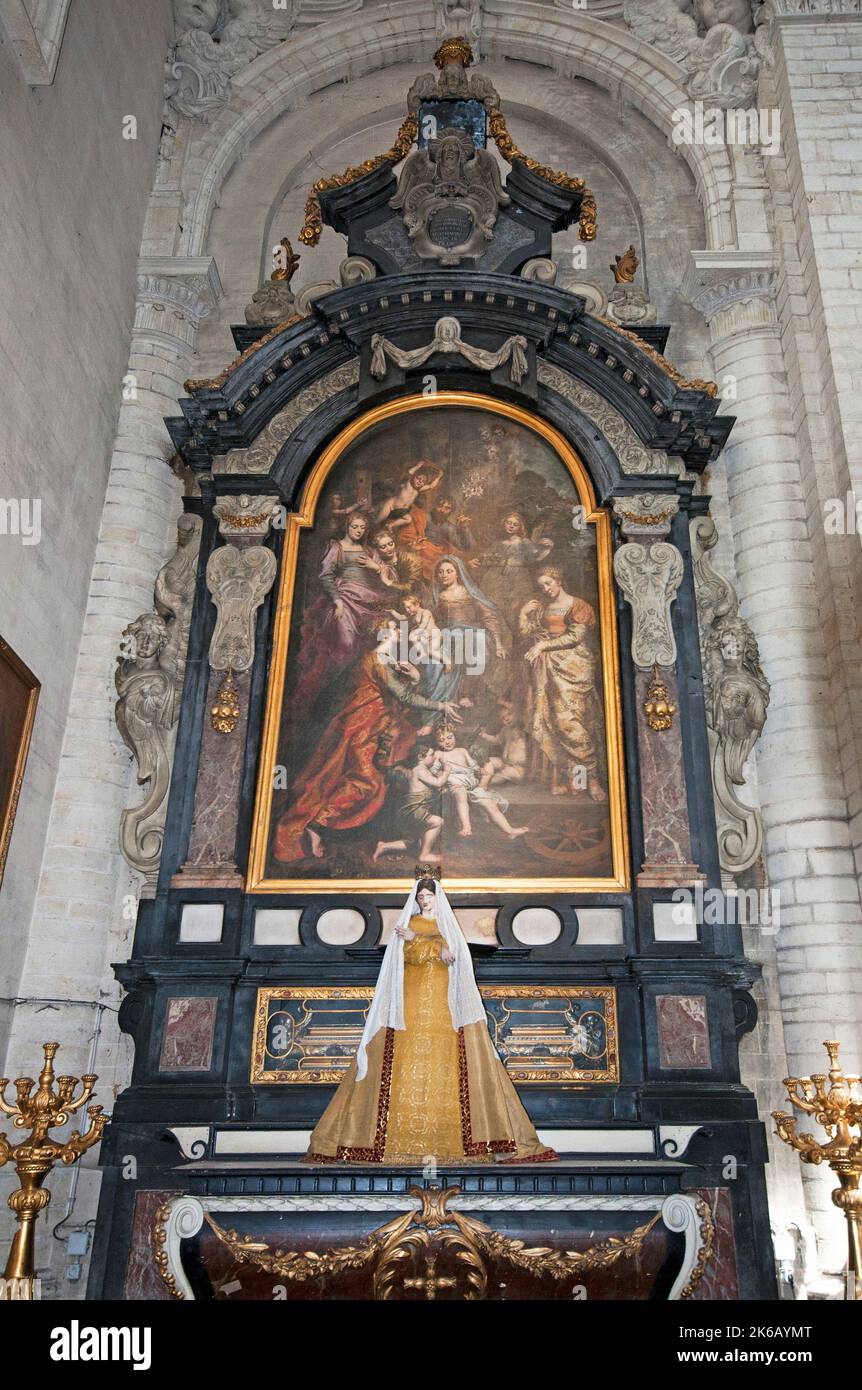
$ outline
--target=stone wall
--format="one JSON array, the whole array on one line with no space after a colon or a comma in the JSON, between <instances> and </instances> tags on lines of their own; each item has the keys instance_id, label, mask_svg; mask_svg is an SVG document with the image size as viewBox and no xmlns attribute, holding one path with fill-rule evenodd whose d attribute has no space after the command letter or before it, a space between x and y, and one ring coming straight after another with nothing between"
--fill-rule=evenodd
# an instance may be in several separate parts
<instances>
[{"instance_id":1,"label":"stone wall","mask_svg":"<svg viewBox=\"0 0 862 1390\"><path fill-rule=\"evenodd\" d=\"M0 534L0 632L43 684L32 745L0 900L0 1055L5 1054L10 998L18 994L74 671L76 666L127 359L135 293L134 268L159 145L163 64L171 26L170 0L76 0L70 11L53 83L30 88L6 35L0 45L4 137L0 229L0 371L4 384L2 437L0 441L0 497L40 504L41 540L27 545L22 535ZM64 862L66 894L104 928L90 882L78 885ZM91 810L81 803L66 826L68 844ZM104 751L105 711L92 711L94 736ZM136 139L124 139L124 123L130 115L137 121ZM105 874L104 856L94 855L87 868Z\"/></svg>"}]
</instances>

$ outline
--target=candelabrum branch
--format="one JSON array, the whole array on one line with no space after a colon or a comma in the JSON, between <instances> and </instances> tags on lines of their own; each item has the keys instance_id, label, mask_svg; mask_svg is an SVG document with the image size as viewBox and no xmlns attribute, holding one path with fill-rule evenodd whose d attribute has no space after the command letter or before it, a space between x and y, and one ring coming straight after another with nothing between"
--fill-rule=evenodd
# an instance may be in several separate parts
<instances>
[{"instance_id":1,"label":"candelabrum branch","mask_svg":"<svg viewBox=\"0 0 862 1390\"><path fill-rule=\"evenodd\" d=\"M775 1111L772 1116L776 1123L776 1132L781 1139L799 1153L803 1162L819 1165L822 1161L824 1156L824 1151L811 1134L797 1135L796 1130L796 1120L785 1112Z\"/></svg>"},{"instance_id":2,"label":"candelabrum branch","mask_svg":"<svg viewBox=\"0 0 862 1390\"><path fill-rule=\"evenodd\" d=\"M91 1119L91 1124L84 1133L72 1136L63 1147L59 1155L62 1162L67 1165L73 1162L101 1139L108 1117L104 1114L102 1105L91 1105L87 1112Z\"/></svg>"}]
</instances>

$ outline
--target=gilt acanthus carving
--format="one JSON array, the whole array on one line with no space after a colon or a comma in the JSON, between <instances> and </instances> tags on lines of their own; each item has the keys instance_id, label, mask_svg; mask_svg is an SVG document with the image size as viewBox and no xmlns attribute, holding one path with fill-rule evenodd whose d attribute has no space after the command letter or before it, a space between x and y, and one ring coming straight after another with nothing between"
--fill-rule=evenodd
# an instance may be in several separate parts
<instances>
[{"instance_id":1,"label":"gilt acanthus carving","mask_svg":"<svg viewBox=\"0 0 862 1390\"><path fill-rule=\"evenodd\" d=\"M155 586L155 612L142 614L124 630L115 678L118 699L114 713L120 734L136 760L138 785L146 785L145 799L139 805L122 811L120 827L120 845L127 862L144 876L144 897L154 892L160 861L178 718L183 685L202 524L198 516L183 513L178 523L177 550L158 575Z\"/></svg>"},{"instance_id":2,"label":"gilt acanthus carving","mask_svg":"<svg viewBox=\"0 0 862 1390\"><path fill-rule=\"evenodd\" d=\"M700 629L706 712L712 761L712 770L721 868L726 875L737 876L753 865L761 852L763 835L760 811L741 802L734 791L746 782L745 766L764 727L770 694L770 686L761 668L757 641L748 623L739 614L739 602L733 585L713 568L709 557L719 538L713 519L701 516L691 523L695 583Z\"/></svg>"},{"instance_id":3,"label":"gilt acanthus carving","mask_svg":"<svg viewBox=\"0 0 862 1390\"><path fill-rule=\"evenodd\" d=\"M454 129L445 129L424 148L415 150L405 161L400 172L396 193L389 205L402 212L406 229L420 258L438 260L442 266L456 266L463 260L479 258L492 237L499 207L510 203L509 195L503 190L498 163L486 149L476 149L468 133Z\"/></svg>"},{"instance_id":4,"label":"gilt acanthus carving","mask_svg":"<svg viewBox=\"0 0 862 1390\"><path fill-rule=\"evenodd\" d=\"M382 380L387 372L387 358L403 369L408 369L423 365L434 353L457 354L480 369L489 372L509 362L511 380L519 385L528 372L527 351L527 339L522 335L513 335L506 339L498 350L490 351L467 343L462 339L460 322L456 317L444 316L437 321L433 338L429 343L415 349L403 350L378 333L372 336L371 343L372 353L370 369L371 375Z\"/></svg>"},{"instance_id":5,"label":"gilt acanthus carving","mask_svg":"<svg viewBox=\"0 0 862 1390\"><path fill-rule=\"evenodd\" d=\"M208 122L227 104L231 95L231 79L258 56L288 37L296 22L300 0L280 0L277 5L271 0L174 0L176 42L168 58L165 94L170 107L176 115Z\"/></svg>"},{"instance_id":6,"label":"gilt acanthus carving","mask_svg":"<svg viewBox=\"0 0 862 1390\"><path fill-rule=\"evenodd\" d=\"M614 571L615 577L632 609L633 624L631 648L633 662L638 668L669 667L675 665L677 652L671 619L671 607L683 577L683 559L679 550L668 542L660 541L650 545L626 541L614 554Z\"/></svg>"},{"instance_id":7,"label":"gilt acanthus carving","mask_svg":"<svg viewBox=\"0 0 862 1390\"><path fill-rule=\"evenodd\" d=\"M679 64L685 75L685 88L690 97L722 108L748 105L755 100L761 58L758 48L760 40L752 35L753 22L750 0L625 0L623 10L626 24L637 37L654 46Z\"/></svg>"}]
</instances>

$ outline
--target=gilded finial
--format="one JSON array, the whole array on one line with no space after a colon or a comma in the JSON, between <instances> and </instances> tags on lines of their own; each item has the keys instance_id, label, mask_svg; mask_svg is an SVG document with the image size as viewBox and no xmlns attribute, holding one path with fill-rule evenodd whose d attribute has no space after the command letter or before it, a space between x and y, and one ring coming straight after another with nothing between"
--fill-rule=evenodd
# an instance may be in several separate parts
<instances>
[{"instance_id":1,"label":"gilded finial","mask_svg":"<svg viewBox=\"0 0 862 1390\"><path fill-rule=\"evenodd\" d=\"M288 237L283 237L275 250L273 257L275 267L270 277L272 281L280 282L285 281L289 283L298 268L300 256L294 252Z\"/></svg>"},{"instance_id":2,"label":"gilded finial","mask_svg":"<svg viewBox=\"0 0 862 1390\"><path fill-rule=\"evenodd\" d=\"M463 36L445 38L434 54L434 64L441 71L446 66L457 62L466 69L474 63L474 57L471 45Z\"/></svg>"},{"instance_id":3,"label":"gilded finial","mask_svg":"<svg viewBox=\"0 0 862 1390\"><path fill-rule=\"evenodd\" d=\"M615 263L610 266L612 273L617 284L633 282L637 270L639 266L639 261L634 246L630 245L622 256L615 255Z\"/></svg>"}]
</instances>

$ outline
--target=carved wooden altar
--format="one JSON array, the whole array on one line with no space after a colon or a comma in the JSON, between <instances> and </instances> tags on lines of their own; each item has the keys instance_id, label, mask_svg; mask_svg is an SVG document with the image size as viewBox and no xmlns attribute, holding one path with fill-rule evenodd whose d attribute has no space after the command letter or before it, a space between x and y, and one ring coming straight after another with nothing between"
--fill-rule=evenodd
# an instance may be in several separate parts
<instances>
[{"instance_id":1,"label":"carved wooden altar","mask_svg":"<svg viewBox=\"0 0 862 1390\"><path fill-rule=\"evenodd\" d=\"M400 139L387 156L313 191L303 240L313 242L322 220L348 237L342 284L305 302L281 275L256 296L252 322L234 331L240 354L216 380L192 382L170 431L199 491L184 502L196 563L187 652L173 663L177 710L166 714L157 767L172 759L170 789L140 908L131 959L116 969L127 992L120 1023L136 1042L132 1084L118 1099L102 1155L104 1181L90 1294L102 1297L217 1298L226 1278L240 1279L240 1297L498 1297L510 1276L523 1297L644 1298L773 1296L761 1122L739 1075L738 1040L756 1021L739 926L698 921L673 895L722 885L711 770L719 743L705 699L696 588L723 583L707 565L709 500L699 482L730 432L710 383L685 381L662 354L669 330L652 325L637 336L552 284L551 233L575 222L590 237L596 202L580 182L536 165L511 144L494 91L470 78L457 53L440 63L450 88L416 84ZM336 872L319 872L310 852L273 866L273 827L298 798L277 783L281 731L297 697L295 579L346 451L377 422L460 410L530 432L554 453L595 540L604 801L535 798L537 818L556 808L543 872L523 869L514 847L498 873L468 866L444 877L469 938L494 1040L541 1135L561 1153L560 1163L506 1169L470 1163L429 1172L338 1166L315 1172L298 1160L358 1038L380 961L380 944L409 883L410 850L380 873L349 868L366 851L345 838ZM574 853L583 825L606 825L604 858L580 871ZM487 169L486 128L512 167L504 186ZM421 131L424 110L459 121L429 146ZM408 1268L393 1264L391 1252L409 1229L420 1230ZM387 461L383 447L367 467L374 507ZM154 651L169 645L170 610L154 629ZM393 167L418 135L419 145L396 180ZM518 1256L518 1240L546 1251L531 1261ZM455 1249L466 1253L466 1277L449 1267ZM268 328L266 306L294 310ZM376 771L392 749L378 740Z\"/></svg>"}]
</instances>

